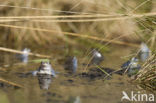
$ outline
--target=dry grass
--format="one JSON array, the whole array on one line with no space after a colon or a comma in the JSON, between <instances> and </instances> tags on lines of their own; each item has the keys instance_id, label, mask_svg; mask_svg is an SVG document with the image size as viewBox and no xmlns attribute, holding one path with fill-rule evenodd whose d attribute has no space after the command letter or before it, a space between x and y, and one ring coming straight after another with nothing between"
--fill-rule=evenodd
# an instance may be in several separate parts
<instances>
[{"instance_id":1,"label":"dry grass","mask_svg":"<svg viewBox=\"0 0 156 103\"><path fill-rule=\"evenodd\" d=\"M156 90L156 55L152 55L146 62L145 64L144 62L142 69L141 70L137 75L137 77L135 81L141 85L143 87L147 89L154 90Z\"/></svg>"},{"instance_id":2,"label":"dry grass","mask_svg":"<svg viewBox=\"0 0 156 103\"><path fill-rule=\"evenodd\" d=\"M133 0L129 1L121 0L98 0L98 2L95 0L91 1L87 0L72 0L71 2L67 1L57 0L49 1L51 0L43 1L29 0L25 2L18 0L15 2L11 1L3 1L0 7L0 11L4 12L1 15L0 22L2 23L14 25L24 27L39 28L58 31L54 33L51 33L42 31L38 31L22 29L6 28L2 28L3 30L1 38L4 40L21 42L20 41L24 41L34 43L35 42L39 44L54 43L60 41L60 40L68 42L72 40L61 33L65 31L67 32L80 34L92 36L98 36L102 38L110 40L115 38L119 36L123 37L117 40L120 40L118 41L136 42L144 40L151 39L151 45L154 45L155 36L153 36L155 32L154 27L147 27L144 23L149 20L150 17L145 18L143 13L148 14L155 16L155 12L156 12L155 8L156 3L151 0L139 0L137 1ZM145 36L148 32L149 34L148 38ZM140 28L140 24L143 28Z\"/></svg>"},{"instance_id":3,"label":"dry grass","mask_svg":"<svg viewBox=\"0 0 156 103\"><path fill-rule=\"evenodd\" d=\"M80 37L88 39L98 40L99 41L103 41L108 43L112 43L116 44L129 46L136 47L137 47L138 49L139 45L131 43L122 42L122 41L111 40L103 38L101 38L94 36L85 35L74 33L66 32L62 32L62 34L71 36ZM38 28L35 28L23 27L11 25L0 24L0 26L12 28L20 29L24 29L38 31L40 32L41 31L55 33L59 32L55 30L50 30Z\"/></svg>"}]
</instances>

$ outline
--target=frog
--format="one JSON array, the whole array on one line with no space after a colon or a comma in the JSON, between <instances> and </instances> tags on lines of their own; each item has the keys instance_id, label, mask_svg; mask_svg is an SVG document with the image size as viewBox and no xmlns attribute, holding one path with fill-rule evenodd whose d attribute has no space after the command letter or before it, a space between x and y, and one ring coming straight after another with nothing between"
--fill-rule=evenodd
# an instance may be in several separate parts
<instances>
[{"instance_id":1,"label":"frog","mask_svg":"<svg viewBox=\"0 0 156 103\"><path fill-rule=\"evenodd\" d=\"M104 57L98 50L94 49L92 51L91 64L89 65L93 64L98 65L104 60Z\"/></svg>"},{"instance_id":2,"label":"frog","mask_svg":"<svg viewBox=\"0 0 156 103\"><path fill-rule=\"evenodd\" d=\"M74 57L67 57L67 58L64 65L65 70L66 70L70 73L76 73L78 65L78 61L76 57L77 56L72 56Z\"/></svg>"},{"instance_id":3,"label":"frog","mask_svg":"<svg viewBox=\"0 0 156 103\"><path fill-rule=\"evenodd\" d=\"M141 68L141 65L139 63L139 59L135 58L137 57L132 57L131 59L126 62L121 66L121 70L117 71L117 73L122 75L122 74L126 73L129 77L136 74Z\"/></svg>"},{"instance_id":4,"label":"frog","mask_svg":"<svg viewBox=\"0 0 156 103\"><path fill-rule=\"evenodd\" d=\"M46 74L44 75L50 75L54 77L56 77L56 74L49 61L45 61L47 62L41 62L41 63L38 69L34 71L31 72L33 76L41 75L44 74L42 75Z\"/></svg>"},{"instance_id":5,"label":"frog","mask_svg":"<svg viewBox=\"0 0 156 103\"><path fill-rule=\"evenodd\" d=\"M18 59L22 62L27 64L28 63L29 55L29 54L31 50L28 48L24 48L22 51L23 53L19 55L16 55Z\"/></svg>"},{"instance_id":6,"label":"frog","mask_svg":"<svg viewBox=\"0 0 156 103\"><path fill-rule=\"evenodd\" d=\"M141 45L139 55L141 61L144 62L148 59L151 54L151 51L145 43L141 43Z\"/></svg>"}]
</instances>

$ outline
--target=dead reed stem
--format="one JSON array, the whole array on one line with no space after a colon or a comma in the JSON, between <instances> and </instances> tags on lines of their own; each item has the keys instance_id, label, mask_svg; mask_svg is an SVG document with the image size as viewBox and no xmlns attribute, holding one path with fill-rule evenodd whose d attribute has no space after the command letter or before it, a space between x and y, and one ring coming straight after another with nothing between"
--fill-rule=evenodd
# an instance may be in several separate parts
<instances>
[{"instance_id":1,"label":"dead reed stem","mask_svg":"<svg viewBox=\"0 0 156 103\"><path fill-rule=\"evenodd\" d=\"M97 36L84 35L75 33L65 32L61 32L62 34L67 35L78 37L86 38L100 41L113 43L114 44L122 45L134 47L138 47L137 48L141 46L136 44L124 42L112 40L107 39L103 38L95 37ZM54 33L58 33L58 31L54 30L42 29L38 28L26 27L16 26L12 25L0 24L0 26L5 27L13 28L20 29L25 29L38 31L47 32ZM30 55L32 55L40 57L50 57L48 56L43 56L39 54L34 54L30 53ZM17 52L21 53L21 51L19 52L18 50Z\"/></svg>"},{"instance_id":2,"label":"dead reed stem","mask_svg":"<svg viewBox=\"0 0 156 103\"><path fill-rule=\"evenodd\" d=\"M30 7L24 6L26 7L22 6L21 8L21 6L7 5L0 5L0 7L3 7L14 8L27 9L32 10L45 11L49 11L53 12L64 13L77 14L92 14L94 13L83 12L69 11L58 10L48 9L40 8Z\"/></svg>"},{"instance_id":3,"label":"dead reed stem","mask_svg":"<svg viewBox=\"0 0 156 103\"><path fill-rule=\"evenodd\" d=\"M35 16L29 17L30 16L21 17L21 18L25 18L22 20L19 19L20 17L16 17L13 19L5 20L4 21L4 17L0 17L3 18L2 20L0 20L1 23L6 22L16 21L20 21L35 22L97 22L106 21L121 20L129 19L140 18L150 16L155 16L156 14L156 12L153 12L153 13L137 14L129 14L125 16L115 17L101 18L85 19L76 19L72 20L70 19L62 20L52 19L54 20L47 19L49 20L35 19L35 20L31 18L35 18ZM81 17L81 15L65 16L66 15L62 16L59 16L62 17ZM58 16L49 16L46 18L51 17L51 18L53 17L58 18L60 17ZM99 16L101 15L97 15L97 17ZM84 16L83 14L82 18ZM92 15L89 16L92 17ZM39 18L39 16L36 17ZM12 18L14 17L9 17ZM9 18L8 16L7 18ZM87 15L86 16L87 18ZM45 16L44 17L45 19ZM28 19L29 18L31 19Z\"/></svg>"},{"instance_id":4,"label":"dead reed stem","mask_svg":"<svg viewBox=\"0 0 156 103\"><path fill-rule=\"evenodd\" d=\"M127 16L124 14L113 14L115 15L111 14L107 14L109 15L103 14L93 14L91 15L60 15L46 16L8 16L2 17L1 15L0 19L44 19L42 18L47 19L47 18L50 19L51 18L55 19L62 18L88 18L103 17L110 17L119 16L117 17L122 16Z\"/></svg>"},{"instance_id":5,"label":"dead reed stem","mask_svg":"<svg viewBox=\"0 0 156 103\"><path fill-rule=\"evenodd\" d=\"M4 79L0 78L0 82L1 81L5 83L10 84L10 85L22 88L25 88L21 85L17 84L13 82L8 81Z\"/></svg>"},{"instance_id":6,"label":"dead reed stem","mask_svg":"<svg viewBox=\"0 0 156 103\"><path fill-rule=\"evenodd\" d=\"M25 54L21 51L8 48L0 47L0 51L10 52L12 53ZM47 58L52 58L50 56L44 55L33 53L29 53L29 55L38 57Z\"/></svg>"}]
</instances>

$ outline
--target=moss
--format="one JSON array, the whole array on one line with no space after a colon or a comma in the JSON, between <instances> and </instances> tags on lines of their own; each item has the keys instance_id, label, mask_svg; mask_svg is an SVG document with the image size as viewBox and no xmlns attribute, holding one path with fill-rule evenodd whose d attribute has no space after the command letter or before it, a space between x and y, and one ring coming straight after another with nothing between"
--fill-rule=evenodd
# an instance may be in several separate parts
<instances>
[{"instance_id":1,"label":"moss","mask_svg":"<svg viewBox=\"0 0 156 103\"><path fill-rule=\"evenodd\" d=\"M28 61L30 62L36 63L45 62L50 62L50 60L48 59L37 59L33 60Z\"/></svg>"}]
</instances>

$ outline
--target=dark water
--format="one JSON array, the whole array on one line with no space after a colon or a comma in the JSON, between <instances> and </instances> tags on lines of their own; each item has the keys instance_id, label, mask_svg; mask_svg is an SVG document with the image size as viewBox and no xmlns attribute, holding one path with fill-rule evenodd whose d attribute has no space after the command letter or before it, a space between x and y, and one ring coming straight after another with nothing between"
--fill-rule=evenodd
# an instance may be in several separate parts
<instances>
[{"instance_id":1,"label":"dark water","mask_svg":"<svg viewBox=\"0 0 156 103\"><path fill-rule=\"evenodd\" d=\"M83 77L80 75L84 70L85 66L81 65L85 62L87 62L87 57L83 55L77 56L79 61L78 60L79 65L77 73L74 75L68 74L63 68L63 64L59 61L64 57L61 57L60 52L48 52L48 54L45 50L45 52L41 54L47 54L52 55L53 58L51 60L52 65L55 70L59 72L59 73L56 78L51 78L51 82L48 90L41 89L39 84L39 80L38 77L29 76L27 77L20 75L23 73L25 73L32 70L36 70L39 66L41 64L37 63L29 63L26 65L20 64L16 64L20 61L16 60L16 59L14 54L1 52L0 65L0 78L16 83L23 86L22 88L15 88L11 86L5 85L1 85L0 88L0 103L74 103L73 100L74 101L78 101L76 103L80 103L79 100L82 103L131 103L127 101L121 102L122 95L122 91L126 91L129 95L132 91L148 92L147 91L143 91L136 85L132 83L131 84L131 79L126 76L114 75L112 75L112 79L107 80L103 78L98 78L92 79ZM120 69L121 64L127 60L122 58L124 56L130 55L135 49L134 48L122 47L113 47L111 51L104 54L105 58L105 59L101 65L101 66L116 69L114 70ZM40 58L30 57L30 60L34 59L38 59ZM39 54L39 49L38 52Z\"/></svg>"}]
</instances>

